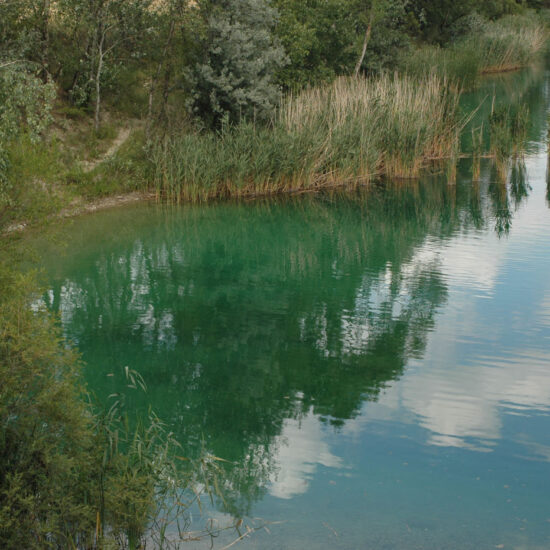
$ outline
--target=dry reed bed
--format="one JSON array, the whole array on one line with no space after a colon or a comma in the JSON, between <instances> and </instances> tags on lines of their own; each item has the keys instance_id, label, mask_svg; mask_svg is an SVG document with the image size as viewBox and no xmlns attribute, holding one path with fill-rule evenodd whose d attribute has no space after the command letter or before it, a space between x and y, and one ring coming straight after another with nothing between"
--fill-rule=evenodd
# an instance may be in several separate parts
<instances>
[{"instance_id":1,"label":"dry reed bed","mask_svg":"<svg viewBox=\"0 0 550 550\"><path fill-rule=\"evenodd\" d=\"M461 125L458 113L459 93L451 89L444 80L432 75L419 80L395 75L372 79L340 78L329 86L311 89L285 99L269 127L256 127L253 123L244 122L231 128L223 128L219 133L189 134L166 140L153 149L156 193L173 202L207 200L214 197L259 195L308 190L370 181L373 177L384 176L399 178L417 177L434 159L456 159Z\"/></svg>"},{"instance_id":2,"label":"dry reed bed","mask_svg":"<svg viewBox=\"0 0 550 550\"><path fill-rule=\"evenodd\" d=\"M484 65L480 69L481 74L485 74L515 70L530 64L535 56L541 52L548 38L548 30L545 25L536 23L527 26L515 27L511 24L503 23L490 29L484 36L483 42L485 46L483 55L486 60Z\"/></svg>"},{"instance_id":3,"label":"dry reed bed","mask_svg":"<svg viewBox=\"0 0 550 550\"><path fill-rule=\"evenodd\" d=\"M414 51L403 58L401 62L401 69L403 73L416 76L436 74L462 88L472 88L477 84L481 75L517 70L533 63L542 52L548 38L548 27L533 16L509 16L495 22L477 21L470 32L448 47L427 46Z\"/></svg>"}]
</instances>

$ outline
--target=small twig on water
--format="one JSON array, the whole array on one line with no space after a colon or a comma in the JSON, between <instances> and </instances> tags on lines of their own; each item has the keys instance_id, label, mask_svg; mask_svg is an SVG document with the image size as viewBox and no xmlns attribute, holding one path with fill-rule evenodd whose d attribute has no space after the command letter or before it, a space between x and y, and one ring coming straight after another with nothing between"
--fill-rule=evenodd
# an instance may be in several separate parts
<instances>
[{"instance_id":1,"label":"small twig on water","mask_svg":"<svg viewBox=\"0 0 550 550\"><path fill-rule=\"evenodd\" d=\"M337 537L338 537L338 534L335 529L326 522L323 522L323 525L328 529Z\"/></svg>"}]
</instances>

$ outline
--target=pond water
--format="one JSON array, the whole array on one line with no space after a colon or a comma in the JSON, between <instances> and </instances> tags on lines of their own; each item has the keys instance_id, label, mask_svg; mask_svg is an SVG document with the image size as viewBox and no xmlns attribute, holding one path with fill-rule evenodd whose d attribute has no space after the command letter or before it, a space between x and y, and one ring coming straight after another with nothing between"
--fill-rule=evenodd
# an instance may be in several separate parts
<instances>
[{"instance_id":1,"label":"pond water","mask_svg":"<svg viewBox=\"0 0 550 550\"><path fill-rule=\"evenodd\" d=\"M189 456L196 456L201 447L231 462L224 464L225 503L216 502L207 513L223 522L233 515L279 522L241 542L239 547L259 549L550 549L550 214L547 175L546 115L550 104L550 73L540 71L489 82L465 101L474 105L497 89L499 102L527 101L531 109L530 144L524 165L515 166L506 185L498 184L489 160L482 165L482 181L472 184L470 161L462 160L456 186L435 176L420 182L386 184L344 194L305 195L288 199L185 207L132 206L81 217L68 227L65 252L44 244L44 260L50 284L44 300L60 314L64 333L79 346L87 365L84 371L91 388L101 399L122 387L121 369L127 365L143 374L149 392L128 395L133 408L144 409L149 405L171 426ZM491 105L486 102L474 122L478 125Z\"/></svg>"}]
</instances>

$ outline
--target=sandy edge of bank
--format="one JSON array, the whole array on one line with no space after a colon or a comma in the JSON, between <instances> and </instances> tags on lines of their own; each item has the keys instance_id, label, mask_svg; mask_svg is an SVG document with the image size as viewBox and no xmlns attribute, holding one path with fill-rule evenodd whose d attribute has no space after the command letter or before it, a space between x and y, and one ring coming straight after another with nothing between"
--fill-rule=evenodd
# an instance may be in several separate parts
<instances>
[{"instance_id":1,"label":"sandy edge of bank","mask_svg":"<svg viewBox=\"0 0 550 550\"><path fill-rule=\"evenodd\" d=\"M148 192L131 192L131 193L115 195L94 200L86 203L74 205L63 209L58 213L53 215L51 219L60 218L70 218L107 209L138 202L149 202L157 200L156 194ZM2 232L2 236L8 236L8 235L21 232L33 224L22 221L13 224L9 226Z\"/></svg>"}]
</instances>

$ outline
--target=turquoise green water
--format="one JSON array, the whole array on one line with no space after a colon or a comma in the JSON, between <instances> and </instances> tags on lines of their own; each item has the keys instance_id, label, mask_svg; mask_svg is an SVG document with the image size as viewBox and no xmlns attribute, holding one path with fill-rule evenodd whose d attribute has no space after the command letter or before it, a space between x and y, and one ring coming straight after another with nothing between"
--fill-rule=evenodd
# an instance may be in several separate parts
<instances>
[{"instance_id":1,"label":"turquoise green water","mask_svg":"<svg viewBox=\"0 0 550 550\"><path fill-rule=\"evenodd\" d=\"M147 394L129 393L132 406L144 410L149 404L168 422L190 457L202 447L225 460L224 502L216 502L206 513L224 523L233 515L279 522L241 542L241 547L259 549L550 549L550 212L547 185L546 116L550 103L550 74L543 73L497 83L500 101L528 101L532 112L531 140L524 168L513 171L506 187L495 183L489 162L482 165L482 182L472 183L467 159L461 165L456 186L435 177L419 183L386 184L347 194L294 197L290 199L176 208L143 205L117 209L79 218L68 228L66 250L44 249L50 286L44 300L61 315L64 333L78 345L86 361L86 378L101 399L120 388L122 368L126 365L141 372L148 386ZM210 541L190 544L189 548L209 547Z\"/></svg>"}]
</instances>

